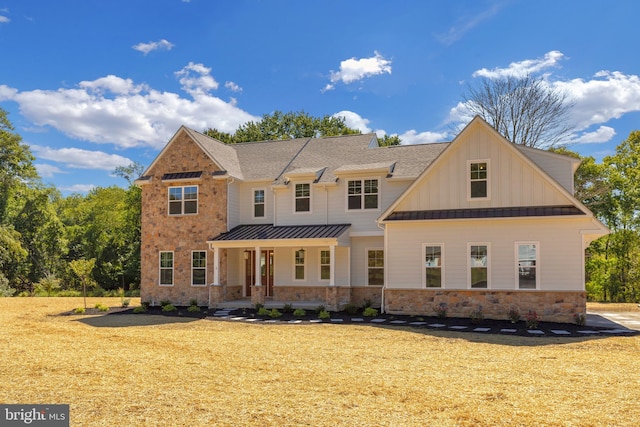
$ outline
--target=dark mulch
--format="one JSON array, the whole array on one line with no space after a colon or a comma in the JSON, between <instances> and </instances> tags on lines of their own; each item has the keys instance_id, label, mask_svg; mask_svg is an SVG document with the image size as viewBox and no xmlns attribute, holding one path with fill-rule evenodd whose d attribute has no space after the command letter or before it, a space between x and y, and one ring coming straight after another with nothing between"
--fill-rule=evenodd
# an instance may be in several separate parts
<instances>
[{"instance_id":1,"label":"dark mulch","mask_svg":"<svg viewBox=\"0 0 640 427\"><path fill-rule=\"evenodd\" d=\"M292 324L299 321L304 324L317 323L350 324L405 327L452 331L537 337L577 337L611 335L621 335L628 336L640 334L640 332L631 330L616 330L609 328L590 326L582 326L566 323L540 322L535 330L529 329L524 321L513 323L507 320L499 320L485 319L475 322L468 318L416 316L383 314L372 317L364 317L361 311L354 314L343 312L331 312L331 319L319 319L318 314L313 310L306 310L305 316L295 316L290 312L284 312L280 317L274 318L270 316L258 315L258 311L254 309L234 309L225 314L219 310L201 307L199 312L189 312L187 307L176 307L175 311L163 311L161 307L149 307L145 313L135 314L132 308L110 310L108 314L157 315L203 319L239 321L251 321L255 323L263 323Z\"/></svg>"}]
</instances>

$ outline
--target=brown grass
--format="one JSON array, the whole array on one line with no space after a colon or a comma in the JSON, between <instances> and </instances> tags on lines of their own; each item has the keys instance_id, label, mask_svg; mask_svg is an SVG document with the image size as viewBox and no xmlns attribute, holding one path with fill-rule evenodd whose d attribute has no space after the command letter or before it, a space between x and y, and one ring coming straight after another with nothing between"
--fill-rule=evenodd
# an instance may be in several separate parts
<instances>
[{"instance_id":1,"label":"brown grass","mask_svg":"<svg viewBox=\"0 0 640 427\"><path fill-rule=\"evenodd\" d=\"M479 425L566 426L637 425L640 419L640 337L616 337L573 339L515 337L354 325L262 325L144 315L58 316L82 304L82 298L0 298L0 336L2 340L0 371L0 403L70 403L72 426L205 426L474 426ZM90 299L117 307L119 298Z\"/></svg>"},{"instance_id":2,"label":"brown grass","mask_svg":"<svg viewBox=\"0 0 640 427\"><path fill-rule=\"evenodd\" d=\"M611 303L591 302L587 302L587 310L591 312L638 312L640 309L636 303Z\"/></svg>"}]
</instances>

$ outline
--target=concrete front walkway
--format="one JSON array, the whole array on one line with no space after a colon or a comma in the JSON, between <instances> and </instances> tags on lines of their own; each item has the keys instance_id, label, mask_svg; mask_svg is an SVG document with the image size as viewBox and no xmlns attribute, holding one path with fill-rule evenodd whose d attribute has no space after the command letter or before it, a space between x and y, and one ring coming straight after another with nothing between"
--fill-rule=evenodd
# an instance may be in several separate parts
<instances>
[{"instance_id":1,"label":"concrete front walkway","mask_svg":"<svg viewBox=\"0 0 640 427\"><path fill-rule=\"evenodd\" d=\"M640 331L640 310L633 312L587 312L587 326L614 328L625 328Z\"/></svg>"}]
</instances>

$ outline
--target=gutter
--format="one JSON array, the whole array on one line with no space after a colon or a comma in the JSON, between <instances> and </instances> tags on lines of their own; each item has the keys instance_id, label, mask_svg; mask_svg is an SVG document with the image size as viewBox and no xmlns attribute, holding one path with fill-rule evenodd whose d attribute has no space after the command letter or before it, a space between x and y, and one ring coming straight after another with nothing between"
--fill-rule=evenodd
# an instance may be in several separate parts
<instances>
[{"instance_id":1,"label":"gutter","mask_svg":"<svg viewBox=\"0 0 640 427\"><path fill-rule=\"evenodd\" d=\"M384 233L383 254L384 252L384 274L383 285L381 291L381 314L385 314L385 289L387 285L387 267L388 263L387 258L387 236L384 223L377 222L378 228L382 229Z\"/></svg>"}]
</instances>

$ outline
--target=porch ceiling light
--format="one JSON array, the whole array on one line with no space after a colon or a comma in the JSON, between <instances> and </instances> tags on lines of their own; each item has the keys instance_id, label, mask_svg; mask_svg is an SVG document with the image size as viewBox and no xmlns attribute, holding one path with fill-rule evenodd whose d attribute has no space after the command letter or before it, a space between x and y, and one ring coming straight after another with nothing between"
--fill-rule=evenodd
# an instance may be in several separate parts
<instances>
[{"instance_id":1,"label":"porch ceiling light","mask_svg":"<svg viewBox=\"0 0 640 427\"><path fill-rule=\"evenodd\" d=\"M247 260L249 259L249 255L250 251L246 249L244 251L244 259Z\"/></svg>"}]
</instances>

